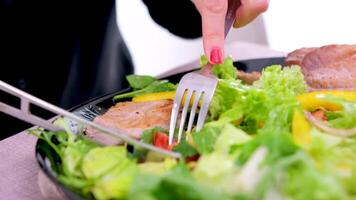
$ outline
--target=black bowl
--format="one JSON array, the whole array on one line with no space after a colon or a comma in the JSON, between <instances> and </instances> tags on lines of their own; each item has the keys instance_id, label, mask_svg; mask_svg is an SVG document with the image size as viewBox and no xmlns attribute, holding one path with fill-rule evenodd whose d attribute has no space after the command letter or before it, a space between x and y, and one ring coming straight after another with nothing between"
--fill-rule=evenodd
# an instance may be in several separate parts
<instances>
[{"instance_id":1,"label":"black bowl","mask_svg":"<svg viewBox=\"0 0 356 200\"><path fill-rule=\"evenodd\" d=\"M36 144L36 158L39 165L41 169L47 176L69 199L76 200L82 200L85 198L72 191L66 186L62 184L57 180L56 175L56 166L60 164L60 159L54 151L46 142L42 140L38 140ZM275 57L277 58L272 58L254 59L234 62L234 66L238 69L248 72L255 71L261 71L264 67L269 66L275 64L283 64L285 57ZM115 95L126 92L131 89L128 88L121 91L92 99L69 110L75 112L80 112L85 109L88 109L88 107L93 106L102 108L107 109L111 107L114 103L112 99ZM164 78L174 83L178 83L180 79L186 72ZM50 166L46 160L52 160L51 163L55 163L55 166Z\"/></svg>"}]
</instances>

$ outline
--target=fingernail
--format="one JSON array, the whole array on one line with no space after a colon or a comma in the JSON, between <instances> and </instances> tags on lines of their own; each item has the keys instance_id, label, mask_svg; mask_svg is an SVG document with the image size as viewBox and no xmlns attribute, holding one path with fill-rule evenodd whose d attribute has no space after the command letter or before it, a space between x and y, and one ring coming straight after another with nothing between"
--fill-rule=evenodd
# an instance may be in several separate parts
<instances>
[{"instance_id":1,"label":"fingernail","mask_svg":"<svg viewBox=\"0 0 356 200\"><path fill-rule=\"evenodd\" d=\"M217 64L222 63L223 59L222 56L222 52L220 48L213 48L210 53L210 60L212 63L213 64Z\"/></svg>"}]
</instances>

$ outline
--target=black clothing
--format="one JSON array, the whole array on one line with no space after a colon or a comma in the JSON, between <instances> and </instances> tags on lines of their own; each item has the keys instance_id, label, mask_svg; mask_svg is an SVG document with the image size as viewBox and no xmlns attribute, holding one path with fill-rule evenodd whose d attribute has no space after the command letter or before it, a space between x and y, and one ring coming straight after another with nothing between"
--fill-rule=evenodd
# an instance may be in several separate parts
<instances>
[{"instance_id":1,"label":"black clothing","mask_svg":"<svg viewBox=\"0 0 356 200\"><path fill-rule=\"evenodd\" d=\"M2 70L0 74L0 80L4 81L36 96L67 109L92 98L117 91L126 86L125 76L133 72L133 66L128 49L126 47L116 23L115 0L96 1L72 0L0 0L0 65ZM147 6L153 19L174 34L187 38L195 38L201 35L200 17L190 0L161 1L153 0L142 0ZM0 114L0 139L24 128L16 121ZM1 101L5 97L0 93Z\"/></svg>"}]
</instances>

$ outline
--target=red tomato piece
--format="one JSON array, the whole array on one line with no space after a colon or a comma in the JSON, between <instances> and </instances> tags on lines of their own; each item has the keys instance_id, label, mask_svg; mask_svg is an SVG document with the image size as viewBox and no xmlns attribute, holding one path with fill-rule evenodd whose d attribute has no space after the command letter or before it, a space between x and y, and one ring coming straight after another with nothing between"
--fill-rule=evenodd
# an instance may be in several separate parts
<instances>
[{"instance_id":1,"label":"red tomato piece","mask_svg":"<svg viewBox=\"0 0 356 200\"><path fill-rule=\"evenodd\" d=\"M159 148L161 148L167 150L172 150L174 146L177 143L175 142L171 145L169 145L169 137L164 133L160 132L156 132L154 136L153 143L153 145Z\"/></svg>"}]
</instances>

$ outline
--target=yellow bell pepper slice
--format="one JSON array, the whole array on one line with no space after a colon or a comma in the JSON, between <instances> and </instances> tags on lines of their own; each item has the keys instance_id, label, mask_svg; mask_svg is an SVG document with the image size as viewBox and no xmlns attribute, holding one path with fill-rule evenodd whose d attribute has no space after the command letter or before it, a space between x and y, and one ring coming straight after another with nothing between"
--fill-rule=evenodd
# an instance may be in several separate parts
<instances>
[{"instance_id":1,"label":"yellow bell pepper slice","mask_svg":"<svg viewBox=\"0 0 356 200\"><path fill-rule=\"evenodd\" d=\"M310 133L311 129L311 128L302 111L298 110L295 110L293 115L292 128L292 133L293 139L297 145L305 146L311 143L312 141L312 137Z\"/></svg>"},{"instance_id":2,"label":"yellow bell pepper slice","mask_svg":"<svg viewBox=\"0 0 356 200\"><path fill-rule=\"evenodd\" d=\"M309 111L313 111L319 108L323 108L328 110L333 111L341 110L342 107L339 105L321 98L324 95L331 95L342 98L349 101L356 102L356 92L352 91L332 90L328 90L326 91L318 91L307 93L297 96L297 99L303 108L304 109Z\"/></svg>"},{"instance_id":3,"label":"yellow bell pepper slice","mask_svg":"<svg viewBox=\"0 0 356 200\"><path fill-rule=\"evenodd\" d=\"M168 99L169 100L174 100L175 96L175 91L167 91L169 92L165 92L149 93L145 94L134 97L133 97L132 101L135 102L142 102L155 101ZM190 101L190 105L192 105L194 100L194 95L193 95ZM182 105L185 103L184 99L186 99L186 92L183 97ZM201 106L201 101L199 101L198 104L198 106Z\"/></svg>"},{"instance_id":4,"label":"yellow bell pepper slice","mask_svg":"<svg viewBox=\"0 0 356 200\"><path fill-rule=\"evenodd\" d=\"M134 97L132 100L134 102L140 102L155 101L167 99L173 100L175 97L175 91L169 91L167 92L161 92L153 93L149 93Z\"/></svg>"}]
</instances>

